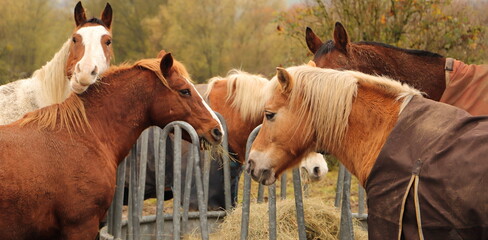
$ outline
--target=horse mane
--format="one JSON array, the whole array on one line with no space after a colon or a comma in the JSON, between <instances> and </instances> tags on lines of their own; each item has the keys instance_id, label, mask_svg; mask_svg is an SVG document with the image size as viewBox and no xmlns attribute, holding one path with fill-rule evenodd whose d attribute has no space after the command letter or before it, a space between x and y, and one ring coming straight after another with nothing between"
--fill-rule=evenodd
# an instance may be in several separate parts
<instances>
[{"instance_id":1,"label":"horse mane","mask_svg":"<svg viewBox=\"0 0 488 240\"><path fill-rule=\"evenodd\" d=\"M363 41L359 42L354 42L351 44L358 45L366 45L377 46L391 49L418 56L421 57L429 57L442 58L443 56L439 54L428 51L423 50L409 49L402 48L390 45L385 43L366 41ZM335 41L329 40L323 44L317 52L316 55L320 56L328 53L331 52L334 47L334 42Z\"/></svg>"},{"instance_id":2,"label":"horse mane","mask_svg":"<svg viewBox=\"0 0 488 240\"><path fill-rule=\"evenodd\" d=\"M76 93L71 93L71 95L62 103L52 105L27 114L20 121L20 126L37 123L40 129L48 129L53 130L60 125L59 129L67 129L69 133L74 129L81 129L84 133L85 127L91 128L87 118L83 102ZM125 63L118 66L113 66L104 73L98 84L102 82L104 77L108 75L135 67L147 69L154 72L164 85L170 89L171 89L167 81L162 74L160 68L160 59L144 59L132 64ZM189 78L186 68L180 62L174 61L174 70L178 73Z\"/></svg>"},{"instance_id":3,"label":"horse mane","mask_svg":"<svg viewBox=\"0 0 488 240\"><path fill-rule=\"evenodd\" d=\"M264 91L265 87L269 82L269 80L260 75L256 75L232 68L224 78L220 77L215 77L209 80L209 84L205 96L207 98L216 82L222 80L227 80L227 93L225 99L226 102L230 103L231 107L237 110L243 119L249 121L256 121L262 118L262 114L267 97Z\"/></svg>"},{"instance_id":4,"label":"horse mane","mask_svg":"<svg viewBox=\"0 0 488 240\"><path fill-rule=\"evenodd\" d=\"M357 42L354 44L361 45L369 45L378 46L386 48L388 48L396 50L415 55L423 57L435 57L442 58L443 56L439 54L428 51L423 50L409 49L402 48L390 45L385 43L376 42L364 41L360 41L362 42Z\"/></svg>"},{"instance_id":5,"label":"horse mane","mask_svg":"<svg viewBox=\"0 0 488 240\"><path fill-rule=\"evenodd\" d=\"M289 99L291 108L296 110L298 115L306 116L305 122L310 125L308 129L315 129L316 135L319 142L327 143L330 152L339 147L347 131L348 121L352 108L353 101L357 94L358 86L361 82L369 83L377 87L383 92L392 96L398 101L403 101L401 111L406 106L411 98L416 95L420 95L419 91L399 82L383 77L374 76L354 71L342 71L330 69L322 69L305 65L293 67L287 68L294 80L293 87L290 93ZM272 81L272 89L276 89L279 84L275 76ZM313 133L304 133L306 138L311 138Z\"/></svg>"},{"instance_id":6,"label":"horse mane","mask_svg":"<svg viewBox=\"0 0 488 240\"><path fill-rule=\"evenodd\" d=\"M65 75L65 68L67 60L69 55L70 43L71 39L68 39L63 45L61 49L57 52L51 60L42 67L34 72L31 78L35 79L39 82L40 86L39 96L43 105L41 107L63 102L66 98L67 93L66 90L68 83L67 79Z\"/></svg>"},{"instance_id":7,"label":"horse mane","mask_svg":"<svg viewBox=\"0 0 488 240\"><path fill-rule=\"evenodd\" d=\"M86 125L91 131L91 127L88 121L83 103L77 94L71 93L69 97L62 103L52 105L26 114L20 121L20 126L31 124L38 124L39 129L44 129L55 130L56 128L60 129L66 129L70 134L73 129L81 129L84 133Z\"/></svg>"}]
</instances>

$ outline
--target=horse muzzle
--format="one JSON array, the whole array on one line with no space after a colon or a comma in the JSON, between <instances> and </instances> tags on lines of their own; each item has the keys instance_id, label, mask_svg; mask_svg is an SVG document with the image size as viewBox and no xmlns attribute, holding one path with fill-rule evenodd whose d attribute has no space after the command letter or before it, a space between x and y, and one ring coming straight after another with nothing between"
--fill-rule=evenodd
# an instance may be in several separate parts
<instances>
[{"instance_id":1,"label":"horse muzzle","mask_svg":"<svg viewBox=\"0 0 488 240\"><path fill-rule=\"evenodd\" d=\"M262 166L262 164L258 164L257 160L252 158L253 153L252 155L251 153L248 162L247 160L246 172L250 175L253 180L260 183L264 185L272 185L277 180L275 172L273 168L267 167Z\"/></svg>"}]
</instances>

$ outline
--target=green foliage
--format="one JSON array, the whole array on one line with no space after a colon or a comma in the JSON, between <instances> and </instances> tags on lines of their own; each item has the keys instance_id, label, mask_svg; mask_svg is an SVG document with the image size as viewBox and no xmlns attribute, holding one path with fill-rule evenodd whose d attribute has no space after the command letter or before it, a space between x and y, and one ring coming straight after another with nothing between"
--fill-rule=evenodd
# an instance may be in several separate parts
<instances>
[{"instance_id":1,"label":"green foliage","mask_svg":"<svg viewBox=\"0 0 488 240\"><path fill-rule=\"evenodd\" d=\"M53 7L52 2L41 0L18 0L14 1L0 0L2 11L0 11L0 18L4 20L0 22L0 84L27 77L36 69L51 59L54 54L70 34L67 24L67 15L62 11Z\"/></svg>"},{"instance_id":2,"label":"green foliage","mask_svg":"<svg viewBox=\"0 0 488 240\"><path fill-rule=\"evenodd\" d=\"M349 0L312 0L305 4L294 8L279 15L278 22L283 29L284 35L290 39L297 39L301 42L295 44L305 46L304 31L305 27L310 26L323 40L332 39L334 22L339 21L344 24L352 41L373 41L382 42L405 48L423 49L460 59L470 63L480 63L484 60L486 45L485 37L488 32L484 22L478 20L484 16L484 11L479 9L486 9L487 4L479 3L470 6L468 1L460 0L456 1L426 0L384 0L380 1L370 0L361 1Z\"/></svg>"}]
</instances>

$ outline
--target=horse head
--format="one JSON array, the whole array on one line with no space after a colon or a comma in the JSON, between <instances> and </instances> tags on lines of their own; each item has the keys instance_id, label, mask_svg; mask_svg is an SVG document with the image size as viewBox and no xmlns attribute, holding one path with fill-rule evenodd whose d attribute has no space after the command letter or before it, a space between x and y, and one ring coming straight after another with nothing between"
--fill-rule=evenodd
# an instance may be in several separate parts
<instances>
[{"instance_id":1,"label":"horse head","mask_svg":"<svg viewBox=\"0 0 488 240\"><path fill-rule=\"evenodd\" d=\"M110 62L113 55L111 30L112 14L112 7L107 3L105 8L102 13L100 19L94 18L87 20L84 8L79 1L74 10L74 16L76 27L72 35L72 39L67 64L65 70L70 84L71 90L78 94L84 92L90 85L95 83L101 74L110 67Z\"/></svg>"},{"instance_id":2,"label":"horse head","mask_svg":"<svg viewBox=\"0 0 488 240\"><path fill-rule=\"evenodd\" d=\"M213 111L203 99L194 86L186 69L182 64L174 59L171 53L165 53L160 62L160 71L162 74L162 82L168 87L160 91L164 91L168 88L170 89L169 93L164 94L160 94L152 100L151 113L152 118L160 127L164 127L168 123L177 119L186 121L196 129L199 136L211 144L217 144L221 142L223 137L223 129L219 119ZM161 109L169 109L169 112L161 112Z\"/></svg>"}]
</instances>

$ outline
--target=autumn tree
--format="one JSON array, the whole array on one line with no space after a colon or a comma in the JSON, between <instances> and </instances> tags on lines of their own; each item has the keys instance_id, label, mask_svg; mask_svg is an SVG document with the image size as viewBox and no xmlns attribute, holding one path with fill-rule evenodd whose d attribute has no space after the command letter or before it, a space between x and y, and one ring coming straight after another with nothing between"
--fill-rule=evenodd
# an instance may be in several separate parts
<instances>
[{"instance_id":1,"label":"autumn tree","mask_svg":"<svg viewBox=\"0 0 488 240\"><path fill-rule=\"evenodd\" d=\"M0 12L0 18L3 19L0 23L0 83L4 83L26 77L30 76L32 72L49 61L71 33L70 28L75 25L69 18L65 11L54 5L52 1L38 0L18 0L14 1L0 0L2 8Z\"/></svg>"},{"instance_id":2,"label":"autumn tree","mask_svg":"<svg viewBox=\"0 0 488 240\"><path fill-rule=\"evenodd\" d=\"M380 1L368 0L363 1L345 0L311 0L279 15L278 20L279 24L283 29L284 36L295 40L295 44L304 46L304 30L306 26L312 27L316 33L325 38L332 38L333 24L340 20L345 26L352 41L372 41L383 42L397 46L407 48L423 49L470 62L480 63L484 58L486 43L482 40L486 34L486 26L477 20L484 15L482 11L475 12L482 4L461 0L454 1L448 0L384 0Z\"/></svg>"}]
</instances>

